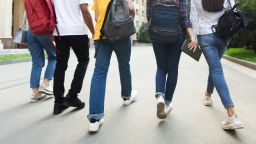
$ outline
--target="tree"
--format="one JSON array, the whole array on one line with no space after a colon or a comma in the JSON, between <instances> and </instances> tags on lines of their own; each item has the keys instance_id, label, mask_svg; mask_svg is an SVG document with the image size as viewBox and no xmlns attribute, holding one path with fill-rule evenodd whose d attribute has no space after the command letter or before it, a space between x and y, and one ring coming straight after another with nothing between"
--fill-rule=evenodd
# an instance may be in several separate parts
<instances>
[{"instance_id":1,"label":"tree","mask_svg":"<svg viewBox=\"0 0 256 144\"><path fill-rule=\"evenodd\" d=\"M248 16L252 21L249 26L248 30L242 31L233 41L231 45L235 47L243 47L251 49L254 49L256 53L256 4L255 0L238 0L236 1L240 4L239 7L240 9L246 12Z\"/></svg>"},{"instance_id":2,"label":"tree","mask_svg":"<svg viewBox=\"0 0 256 144\"><path fill-rule=\"evenodd\" d=\"M144 43L151 43L151 38L150 40L149 34L145 29L146 25L144 22L140 28L139 32L138 41Z\"/></svg>"}]
</instances>

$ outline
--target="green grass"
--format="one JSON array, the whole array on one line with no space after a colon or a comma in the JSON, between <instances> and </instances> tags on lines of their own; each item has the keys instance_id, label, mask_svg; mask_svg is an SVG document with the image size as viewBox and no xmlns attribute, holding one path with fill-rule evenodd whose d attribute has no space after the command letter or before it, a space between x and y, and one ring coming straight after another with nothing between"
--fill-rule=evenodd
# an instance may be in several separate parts
<instances>
[{"instance_id":1,"label":"green grass","mask_svg":"<svg viewBox=\"0 0 256 144\"><path fill-rule=\"evenodd\" d=\"M249 50L244 48L230 48L224 53L227 55L237 58L248 61L256 63L256 54L253 50Z\"/></svg>"},{"instance_id":2,"label":"green grass","mask_svg":"<svg viewBox=\"0 0 256 144\"><path fill-rule=\"evenodd\" d=\"M29 54L18 54L20 55L13 54L9 54L11 55L6 55L0 56L0 61L9 60L18 59L31 58L31 55Z\"/></svg>"}]
</instances>

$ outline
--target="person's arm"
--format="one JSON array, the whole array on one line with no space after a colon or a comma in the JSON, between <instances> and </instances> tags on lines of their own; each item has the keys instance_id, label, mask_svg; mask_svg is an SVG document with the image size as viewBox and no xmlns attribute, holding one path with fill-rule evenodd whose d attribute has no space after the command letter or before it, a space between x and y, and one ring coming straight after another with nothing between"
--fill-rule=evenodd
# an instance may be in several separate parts
<instances>
[{"instance_id":1,"label":"person's arm","mask_svg":"<svg viewBox=\"0 0 256 144\"><path fill-rule=\"evenodd\" d=\"M130 11L131 16L134 17L135 17L135 10L132 0L127 0Z\"/></svg>"},{"instance_id":2,"label":"person's arm","mask_svg":"<svg viewBox=\"0 0 256 144\"><path fill-rule=\"evenodd\" d=\"M192 28L193 28L191 32L191 36L192 40L188 45L188 47L191 49L189 50L195 51L197 47L198 42L197 39L198 30L199 22L199 18L198 11L197 9L195 0L191 0L191 6L190 15L190 19L192 23Z\"/></svg>"},{"instance_id":3,"label":"person's arm","mask_svg":"<svg viewBox=\"0 0 256 144\"><path fill-rule=\"evenodd\" d=\"M93 10L95 15L95 19L94 19L96 23L97 21L99 16L98 11L97 1L96 3L95 0L92 6L92 10Z\"/></svg>"},{"instance_id":4,"label":"person's arm","mask_svg":"<svg viewBox=\"0 0 256 144\"><path fill-rule=\"evenodd\" d=\"M80 8L83 16L84 21L88 27L92 34L93 36L94 34L94 28L92 18L88 8L88 4L86 3L82 3L84 4L80 4Z\"/></svg>"},{"instance_id":5,"label":"person's arm","mask_svg":"<svg viewBox=\"0 0 256 144\"><path fill-rule=\"evenodd\" d=\"M182 13L181 17L182 21L182 25L186 28L186 31L189 37L190 42L188 46L189 46L190 49L195 51L197 47L197 42L194 36L193 35L192 24L190 18L190 10L188 0L181 0L180 3L180 7L182 12L180 13ZM193 3L194 0L192 0Z\"/></svg>"},{"instance_id":6,"label":"person's arm","mask_svg":"<svg viewBox=\"0 0 256 144\"><path fill-rule=\"evenodd\" d=\"M188 0L180 0L180 3L181 15L182 13L181 18L181 22L183 27L186 28L187 33L191 41L191 35L192 37L191 32L192 28L192 24L189 17L190 15Z\"/></svg>"}]
</instances>

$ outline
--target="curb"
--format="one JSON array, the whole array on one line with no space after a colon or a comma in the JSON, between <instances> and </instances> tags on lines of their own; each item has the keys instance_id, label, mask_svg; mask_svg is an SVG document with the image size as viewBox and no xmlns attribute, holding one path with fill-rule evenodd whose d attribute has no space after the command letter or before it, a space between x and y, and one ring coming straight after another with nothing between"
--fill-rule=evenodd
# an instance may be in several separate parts
<instances>
[{"instance_id":1,"label":"curb","mask_svg":"<svg viewBox=\"0 0 256 144\"><path fill-rule=\"evenodd\" d=\"M29 62L31 61L31 58L27 58L23 59L18 59L8 60L0 61L0 65L14 64L16 63Z\"/></svg>"},{"instance_id":2,"label":"curb","mask_svg":"<svg viewBox=\"0 0 256 144\"><path fill-rule=\"evenodd\" d=\"M237 64L239 64L243 66L251 69L256 70L256 63L254 63L243 60L229 56L225 55L222 57L228 60Z\"/></svg>"}]
</instances>

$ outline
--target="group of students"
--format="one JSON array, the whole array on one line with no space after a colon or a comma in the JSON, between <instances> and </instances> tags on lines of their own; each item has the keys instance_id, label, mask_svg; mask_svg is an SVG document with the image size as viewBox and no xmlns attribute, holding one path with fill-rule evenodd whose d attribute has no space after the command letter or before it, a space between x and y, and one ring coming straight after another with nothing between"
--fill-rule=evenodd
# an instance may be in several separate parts
<instances>
[{"instance_id":1,"label":"group of students","mask_svg":"<svg viewBox=\"0 0 256 144\"><path fill-rule=\"evenodd\" d=\"M95 49L96 51L95 56L96 62L91 82L88 119L90 132L97 132L104 121L104 104L106 88L106 82L111 56L114 50L118 62L121 85L121 96L124 105L129 105L136 101L137 91L132 89L132 80L130 68L131 44L130 38L115 42L110 41L106 37L100 38L102 26L105 18L108 5L111 0L94 0L93 5L96 25L93 27L93 19L89 11L90 0L52 0L58 22L57 24L58 32L56 28L53 34L56 46L55 50L50 35L41 36L35 35L30 29L28 35L28 47L32 57L32 68L30 81L30 85L33 91L31 100L36 101L40 100L47 95L54 95L55 99L53 114L57 115L61 113L70 106L80 109L84 108L85 104L77 97L82 88L84 78L89 61L89 47L88 28L93 35ZM213 34L211 26L216 25L219 19L226 9L231 8L226 0L192 0L190 10L188 0L174 0L179 4L181 24L183 32L179 39L175 44L162 43L155 41L152 42L157 65L155 85L155 96L157 100L157 117L164 120L172 109L172 100L177 81L179 62L181 54L181 47L187 34L190 40L189 48L194 51L199 45L202 50L207 62L209 66L209 74L207 87L204 98L204 104L208 106L212 105L211 96L215 87L228 114L227 118L223 123L223 129L234 129L243 128L242 124L235 113L234 107L224 76L222 66L220 61L227 46L223 40ZM65 76L65 72L68 66L68 62L70 54L70 48L72 48L77 58L78 63L75 70L73 79L68 93L64 97L65 89L64 84ZM47 52L48 64L45 73L43 82L40 87L41 71L45 64L44 50ZM153 0L147 0L147 18L149 22L153 13L152 8ZM129 7L131 16L135 17L135 11L132 0L127 0ZM54 78L53 89L49 83ZM234 4L234 0L230 1Z\"/></svg>"}]
</instances>

